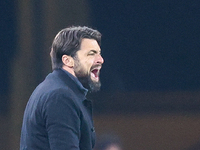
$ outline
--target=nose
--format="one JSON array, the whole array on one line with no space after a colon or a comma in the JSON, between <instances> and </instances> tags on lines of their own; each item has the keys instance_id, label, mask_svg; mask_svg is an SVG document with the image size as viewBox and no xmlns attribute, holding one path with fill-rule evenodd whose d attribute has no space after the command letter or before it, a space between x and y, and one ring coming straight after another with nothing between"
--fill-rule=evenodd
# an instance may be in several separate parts
<instances>
[{"instance_id":1,"label":"nose","mask_svg":"<svg viewBox=\"0 0 200 150\"><path fill-rule=\"evenodd\" d=\"M104 63L104 59L103 58L100 54L96 56L98 57L96 58L97 60L98 65L99 64L103 64Z\"/></svg>"}]
</instances>

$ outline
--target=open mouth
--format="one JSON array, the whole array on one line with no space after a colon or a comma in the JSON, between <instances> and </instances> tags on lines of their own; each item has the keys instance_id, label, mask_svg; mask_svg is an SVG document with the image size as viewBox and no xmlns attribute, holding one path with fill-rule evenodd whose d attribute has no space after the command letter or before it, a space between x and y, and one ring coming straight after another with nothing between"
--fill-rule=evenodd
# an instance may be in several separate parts
<instances>
[{"instance_id":1,"label":"open mouth","mask_svg":"<svg viewBox=\"0 0 200 150\"><path fill-rule=\"evenodd\" d=\"M91 77L95 79L95 80L99 80L99 70L101 69L97 68L94 68L96 69L91 70Z\"/></svg>"}]
</instances>

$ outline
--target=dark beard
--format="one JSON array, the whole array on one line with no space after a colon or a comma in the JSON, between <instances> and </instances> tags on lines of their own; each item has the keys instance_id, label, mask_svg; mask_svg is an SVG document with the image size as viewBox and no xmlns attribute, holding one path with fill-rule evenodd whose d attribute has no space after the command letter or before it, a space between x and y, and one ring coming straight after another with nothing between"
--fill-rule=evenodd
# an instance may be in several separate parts
<instances>
[{"instance_id":1,"label":"dark beard","mask_svg":"<svg viewBox=\"0 0 200 150\"><path fill-rule=\"evenodd\" d=\"M86 89L87 89L91 92L95 92L99 91L101 86L101 82L100 81L96 82L92 81L91 77L89 76L91 75L84 76L80 76L80 73L79 75L75 73L77 78L78 78L78 79Z\"/></svg>"},{"instance_id":2,"label":"dark beard","mask_svg":"<svg viewBox=\"0 0 200 150\"><path fill-rule=\"evenodd\" d=\"M77 66L81 66L79 59L75 56L74 58L75 62L74 70L75 74L75 75L82 84L83 86L84 87L90 91L88 92L96 92L100 90L101 84L100 80L97 82L92 81L90 74L85 74L81 71L76 71Z\"/></svg>"}]
</instances>

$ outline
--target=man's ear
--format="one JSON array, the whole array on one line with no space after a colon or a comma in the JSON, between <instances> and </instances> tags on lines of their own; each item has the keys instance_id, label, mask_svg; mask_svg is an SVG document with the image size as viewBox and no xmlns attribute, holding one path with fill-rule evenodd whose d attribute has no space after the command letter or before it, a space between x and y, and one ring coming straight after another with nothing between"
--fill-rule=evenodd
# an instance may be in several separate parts
<instances>
[{"instance_id":1,"label":"man's ear","mask_svg":"<svg viewBox=\"0 0 200 150\"><path fill-rule=\"evenodd\" d=\"M75 67L74 66L74 60L71 56L65 55L64 56L63 54L62 59L63 64L71 68Z\"/></svg>"}]
</instances>

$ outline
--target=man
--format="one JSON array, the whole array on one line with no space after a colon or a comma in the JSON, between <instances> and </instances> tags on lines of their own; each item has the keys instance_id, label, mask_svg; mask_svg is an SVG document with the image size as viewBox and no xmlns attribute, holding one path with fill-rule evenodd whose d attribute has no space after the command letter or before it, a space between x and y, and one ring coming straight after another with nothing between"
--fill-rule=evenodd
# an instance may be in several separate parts
<instances>
[{"instance_id":1,"label":"man","mask_svg":"<svg viewBox=\"0 0 200 150\"><path fill-rule=\"evenodd\" d=\"M96 30L87 27L73 26L62 30L57 34L52 44L51 53L52 66L53 72L49 74L41 84L39 84L32 94L27 104L24 114L21 136L20 147L21 150L90 150L94 147L95 133L92 118L92 106L91 101L87 100L86 97L88 90L92 92L99 90L101 85L99 78L100 69L104 61L101 55L100 43L101 41L101 34Z\"/></svg>"}]
</instances>

